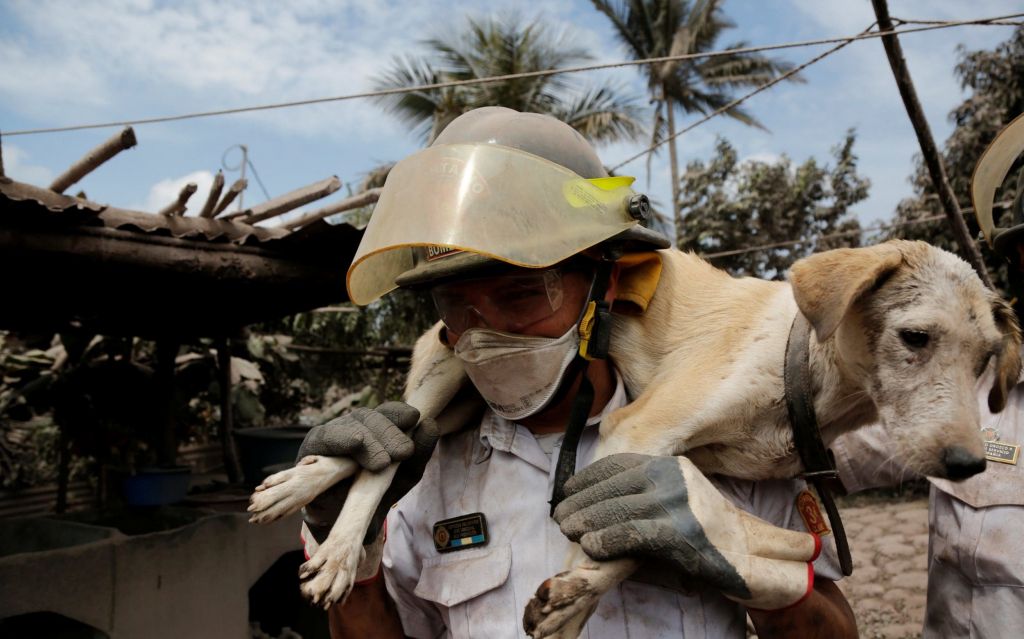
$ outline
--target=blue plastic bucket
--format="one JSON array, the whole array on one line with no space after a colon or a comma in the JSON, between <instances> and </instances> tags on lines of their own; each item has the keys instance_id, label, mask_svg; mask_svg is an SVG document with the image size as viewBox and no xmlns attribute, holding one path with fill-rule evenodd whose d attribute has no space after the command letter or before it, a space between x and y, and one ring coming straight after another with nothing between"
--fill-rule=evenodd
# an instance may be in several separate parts
<instances>
[{"instance_id":1,"label":"blue plastic bucket","mask_svg":"<svg viewBox=\"0 0 1024 639\"><path fill-rule=\"evenodd\" d=\"M187 494L190 483L191 468L187 466L174 466L172 467L149 467L139 469L136 473L125 476L122 485L125 500L128 506L155 506L171 504L183 500Z\"/></svg>"}]
</instances>

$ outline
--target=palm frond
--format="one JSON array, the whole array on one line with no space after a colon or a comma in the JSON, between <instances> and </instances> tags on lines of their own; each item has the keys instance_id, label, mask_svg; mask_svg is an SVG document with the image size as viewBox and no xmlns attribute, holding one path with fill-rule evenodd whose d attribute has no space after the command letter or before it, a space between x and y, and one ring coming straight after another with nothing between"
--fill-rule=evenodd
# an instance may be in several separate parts
<instances>
[{"instance_id":1,"label":"palm frond","mask_svg":"<svg viewBox=\"0 0 1024 639\"><path fill-rule=\"evenodd\" d=\"M648 58L645 39L641 34L636 33L635 26L632 22L632 10L621 3L612 2L607 0L591 0L594 7L609 18L615 28L616 37L632 52L635 59Z\"/></svg>"},{"instance_id":2,"label":"palm frond","mask_svg":"<svg viewBox=\"0 0 1024 639\"><path fill-rule=\"evenodd\" d=\"M575 100L557 108L553 115L571 125L585 137L595 143L607 143L621 141L636 141L645 135L646 131L641 119L643 114L635 99L623 96L619 89L605 85L586 91Z\"/></svg>"},{"instance_id":3,"label":"palm frond","mask_svg":"<svg viewBox=\"0 0 1024 639\"><path fill-rule=\"evenodd\" d=\"M705 59L695 66L707 85L715 86L746 87L760 85L792 70L795 66L788 62L757 55L745 54L734 54ZM798 74L787 78L787 81L804 82L803 78ZM741 41L728 48L740 48L747 45Z\"/></svg>"},{"instance_id":4,"label":"palm frond","mask_svg":"<svg viewBox=\"0 0 1024 639\"><path fill-rule=\"evenodd\" d=\"M414 135L424 141L429 141L437 112L460 112L467 109L456 88L446 88L412 92L378 97L374 99L384 105L385 109L410 126ZM394 58L390 66L375 84L376 89L397 88L432 84L452 79L433 68L427 61L410 56Z\"/></svg>"},{"instance_id":5,"label":"palm frond","mask_svg":"<svg viewBox=\"0 0 1024 639\"><path fill-rule=\"evenodd\" d=\"M596 142L638 138L643 130L635 100L618 95L622 90L608 86L588 89L580 87L574 76L558 75L526 78L384 97L378 100L391 112L409 124L420 138L429 142L456 116L476 107L499 105L522 111L560 115L581 129L587 137ZM427 39L428 55L417 58L396 58L377 84L381 88L499 76L572 66L591 58L587 51L574 44L571 34L566 31L554 31L539 19L525 20L515 13L484 19L469 19L463 29Z\"/></svg>"}]
</instances>

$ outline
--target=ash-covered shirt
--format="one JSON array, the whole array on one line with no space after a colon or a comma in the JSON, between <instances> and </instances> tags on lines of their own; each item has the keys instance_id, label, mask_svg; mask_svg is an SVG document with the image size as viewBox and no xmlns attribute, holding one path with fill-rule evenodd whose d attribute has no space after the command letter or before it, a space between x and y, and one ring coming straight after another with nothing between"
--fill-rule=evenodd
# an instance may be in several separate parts
<instances>
[{"instance_id":1,"label":"ash-covered shirt","mask_svg":"<svg viewBox=\"0 0 1024 639\"><path fill-rule=\"evenodd\" d=\"M383 563L387 589L396 603L406 635L419 638L447 637L482 639L524 638L522 619L525 606L543 580L564 570L571 546L549 515L549 501L558 449L556 444L549 458L529 429L487 412L476 429L443 438L427 466L422 481L390 511ZM630 580L615 587L604 596L580 636L595 639L683 637L687 639L745 637L745 609L712 590L678 591ZM756 483L722 478L715 482L725 495L741 507L777 525L801 531L807 530L795 507L797 495L806 487L802 481L768 481ZM439 553L433 542L433 523L476 512L484 513L489 539L486 545ZM621 379L602 415L591 419L581 439L578 454L578 469L590 463L597 443L597 423L607 413L628 403ZM839 572L833 544L826 537L823 554L814 565L817 575L837 580Z\"/></svg>"}]
</instances>

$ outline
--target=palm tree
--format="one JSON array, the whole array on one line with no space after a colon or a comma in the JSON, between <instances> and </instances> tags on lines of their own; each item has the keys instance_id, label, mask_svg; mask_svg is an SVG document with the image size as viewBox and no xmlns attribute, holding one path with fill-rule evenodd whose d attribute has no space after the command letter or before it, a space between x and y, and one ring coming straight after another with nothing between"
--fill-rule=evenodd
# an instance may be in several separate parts
<instances>
[{"instance_id":1,"label":"palm tree","mask_svg":"<svg viewBox=\"0 0 1024 639\"><path fill-rule=\"evenodd\" d=\"M428 144L456 117L473 108L497 105L524 111L550 114L568 123L594 143L635 140L644 135L640 108L634 98L623 95L618 87L607 84L589 88L581 87L568 74L514 79L507 81L414 92L379 98L388 109L410 125L420 138ZM505 17L480 20L468 18L464 30L425 40L430 53L422 58L408 56L395 58L376 86L381 89L472 79L573 66L591 58L586 51L571 44L567 32L554 33L537 19L526 22L514 14Z\"/></svg>"},{"instance_id":2,"label":"palm tree","mask_svg":"<svg viewBox=\"0 0 1024 639\"><path fill-rule=\"evenodd\" d=\"M652 132L652 145L664 140L666 126L669 140L673 219L680 225L678 160L675 139L675 109L680 108L683 112L707 114L733 101L732 90L760 85L791 69L792 65L755 54L731 54L727 55L640 66L646 74L651 95L656 104ZM592 0L594 6L611 20L617 34L634 60L714 51L717 40L724 31L736 25L722 13L723 0ZM727 110L725 114L743 123L763 129L762 125L744 109L737 106ZM745 47L746 43L740 42L726 47L730 49Z\"/></svg>"}]
</instances>

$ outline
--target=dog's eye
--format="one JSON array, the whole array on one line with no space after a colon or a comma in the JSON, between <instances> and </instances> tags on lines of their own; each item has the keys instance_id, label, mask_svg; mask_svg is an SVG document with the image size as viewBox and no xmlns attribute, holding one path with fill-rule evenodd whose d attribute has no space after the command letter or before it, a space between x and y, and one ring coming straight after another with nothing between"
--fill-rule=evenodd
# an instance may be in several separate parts
<instances>
[{"instance_id":1,"label":"dog's eye","mask_svg":"<svg viewBox=\"0 0 1024 639\"><path fill-rule=\"evenodd\" d=\"M928 344L930 336L927 332L923 331L904 329L899 332L900 338L907 346L915 349L924 347Z\"/></svg>"}]
</instances>

